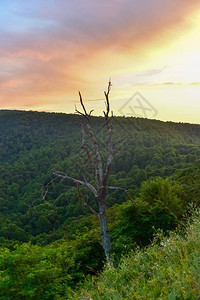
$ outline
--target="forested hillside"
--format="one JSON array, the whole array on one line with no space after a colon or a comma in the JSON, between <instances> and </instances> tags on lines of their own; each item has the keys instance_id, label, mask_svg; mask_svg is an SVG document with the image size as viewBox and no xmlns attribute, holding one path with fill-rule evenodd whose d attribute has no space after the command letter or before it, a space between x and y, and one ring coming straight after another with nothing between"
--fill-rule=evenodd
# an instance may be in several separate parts
<instances>
[{"instance_id":1,"label":"forested hillside","mask_svg":"<svg viewBox=\"0 0 200 300\"><path fill-rule=\"evenodd\" d=\"M41 295L41 299L61 299L56 297L66 295L69 288L73 287L88 274L96 274L102 269L105 259L100 241L98 219L81 205L76 188L72 182L61 180L50 186L45 201L42 201L45 186L53 177L53 170L57 169L79 179L86 178L88 182L94 181L81 144L80 116L42 112L0 111L0 243L1 247L0 264L2 280L0 284L0 290L7 292L7 299L12 299L17 294L18 300L23 294L24 299L34 299L35 295ZM115 151L109 181L109 185L122 187L128 190L135 204L126 198L126 194L119 190L110 190L107 197L108 219L114 255L117 262L130 251L150 244L157 229L162 229L164 233L183 225L183 218L188 212L188 206L199 206L200 200L200 125L166 122L136 118L115 117L112 124L113 128L113 142ZM102 157L106 157L107 144L103 117L93 117L92 122L100 147ZM92 193L83 187L81 191L83 197L94 209L98 208ZM8 293L10 286L14 287ZM20 277L23 272L24 278Z\"/></svg>"}]
</instances>

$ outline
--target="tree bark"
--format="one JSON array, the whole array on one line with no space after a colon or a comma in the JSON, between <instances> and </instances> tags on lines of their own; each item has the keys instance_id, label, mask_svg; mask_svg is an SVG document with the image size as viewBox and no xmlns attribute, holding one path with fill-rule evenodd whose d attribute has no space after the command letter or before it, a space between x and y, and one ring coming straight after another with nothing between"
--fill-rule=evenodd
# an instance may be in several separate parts
<instances>
[{"instance_id":1,"label":"tree bark","mask_svg":"<svg viewBox=\"0 0 200 300\"><path fill-rule=\"evenodd\" d=\"M108 226L106 214L106 189L104 188L101 194L98 199L99 212L100 228L100 232L102 244L106 258L107 261L110 265L115 267L114 258L111 251L112 249L112 248Z\"/></svg>"}]
</instances>

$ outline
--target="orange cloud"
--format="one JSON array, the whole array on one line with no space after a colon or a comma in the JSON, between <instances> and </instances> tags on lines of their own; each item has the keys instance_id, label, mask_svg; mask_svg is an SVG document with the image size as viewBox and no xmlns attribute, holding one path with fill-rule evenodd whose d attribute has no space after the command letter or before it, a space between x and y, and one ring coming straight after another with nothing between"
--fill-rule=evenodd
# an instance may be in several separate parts
<instances>
[{"instance_id":1,"label":"orange cloud","mask_svg":"<svg viewBox=\"0 0 200 300\"><path fill-rule=\"evenodd\" d=\"M189 1L183 0L152 0L132 1L128 0L96 1L87 0L83 2L75 0L70 8L66 2L59 0L56 7L52 4L47 7L43 7L33 15L34 24L24 31L6 30L2 32L2 46L0 50L0 63L4 66L0 71L0 104L1 108L10 107L30 107L52 104L60 104L63 100L71 101L76 98L76 90L81 90L91 99L98 96L110 76L122 73L134 68L136 73L141 70L141 61L150 60L153 53L173 43L189 30L192 25L187 21L187 17L200 7L198 0Z\"/></svg>"}]
</instances>

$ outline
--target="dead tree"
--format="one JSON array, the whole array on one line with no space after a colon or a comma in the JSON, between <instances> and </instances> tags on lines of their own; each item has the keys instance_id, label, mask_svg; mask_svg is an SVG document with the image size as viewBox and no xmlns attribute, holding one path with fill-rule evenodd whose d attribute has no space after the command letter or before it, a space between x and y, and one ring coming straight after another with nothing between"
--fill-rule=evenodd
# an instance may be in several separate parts
<instances>
[{"instance_id":1,"label":"dead tree","mask_svg":"<svg viewBox=\"0 0 200 300\"><path fill-rule=\"evenodd\" d=\"M109 233L107 220L106 213L106 197L108 189L116 189L128 192L124 189L119 187L108 186L107 184L113 156L112 137L111 117L109 116L110 112L109 94L111 89L111 81L109 81L108 87L107 91L104 92L106 101L106 109L104 112L104 117L106 125L108 137L108 148L107 159L105 167L103 168L102 158L100 153L98 144L95 136L94 131L91 125L91 116L92 110L88 113L83 102L81 93L79 92L80 103L83 111L82 112L76 109L76 113L82 116L86 121L86 126L92 145L93 151L93 155L91 152L86 141L86 136L84 127L82 122L81 124L82 140L82 147L86 153L88 162L92 169L96 184L96 187L85 180L87 179L81 180L68 176L65 172L61 172L55 169L53 173L55 177L53 181L60 178L69 180L76 184L78 189L78 193L81 204L86 207L94 214L99 218L100 224L100 231L102 244L107 261L110 265L114 265L113 257L111 251L111 242ZM96 211L90 206L82 200L82 198L80 190L80 186L85 186L92 191L93 194L96 199L98 206L98 211ZM44 199L46 195L51 181L46 187L45 192L43 197Z\"/></svg>"}]
</instances>

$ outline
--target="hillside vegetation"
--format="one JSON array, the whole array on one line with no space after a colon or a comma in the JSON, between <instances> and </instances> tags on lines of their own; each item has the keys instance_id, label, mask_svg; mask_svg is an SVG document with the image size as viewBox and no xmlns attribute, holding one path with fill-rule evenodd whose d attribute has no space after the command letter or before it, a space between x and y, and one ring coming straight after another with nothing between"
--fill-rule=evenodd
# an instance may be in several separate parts
<instances>
[{"instance_id":1,"label":"hillside vegetation","mask_svg":"<svg viewBox=\"0 0 200 300\"><path fill-rule=\"evenodd\" d=\"M177 232L171 233L169 237L163 237L162 232L158 232L155 236L151 246L142 250L138 249L134 253L130 253L128 257L123 257L117 269L106 266L101 275L93 279L88 278L80 288L69 296L69 299L91 299L95 300L100 299L110 300L133 299L187 299L197 299L200 295L200 214L197 210L188 221L184 233Z\"/></svg>"},{"instance_id":2,"label":"hillside vegetation","mask_svg":"<svg viewBox=\"0 0 200 300\"><path fill-rule=\"evenodd\" d=\"M88 276L99 274L103 268L105 259L100 240L98 219L80 204L76 187L70 182L62 180L55 183L50 187L45 201L41 201L45 186L53 177L53 169L65 172L73 177L81 179L86 178L88 182L94 183L81 143L80 117L76 115L15 111L0 111L0 260L0 295L6 299L44 299L63 299ZM113 119L113 141L115 152L108 185L126 188L135 203L127 199L125 194L119 190L110 190L107 196L107 215L115 259L121 271L126 255L128 264L131 250L136 260L143 252L138 252L138 246L142 249L152 244L156 232L161 229L165 237L169 231L184 226L184 217L188 212L188 207L198 207L200 203L200 125L166 122L145 119L117 117ZM99 144L102 157L106 157L107 145L104 122L104 118L94 117L92 123ZM92 194L82 186L81 191L83 199L96 210L97 206ZM104 272L104 277L111 272L115 278L117 272L108 268ZM90 289L89 293L93 294L93 286L87 282L85 289ZM123 286L122 289L116 299L124 295ZM80 289L80 296L85 293ZM113 300L112 295L105 294ZM153 251L157 246L147 251ZM173 292L169 299L173 299Z\"/></svg>"}]
</instances>

